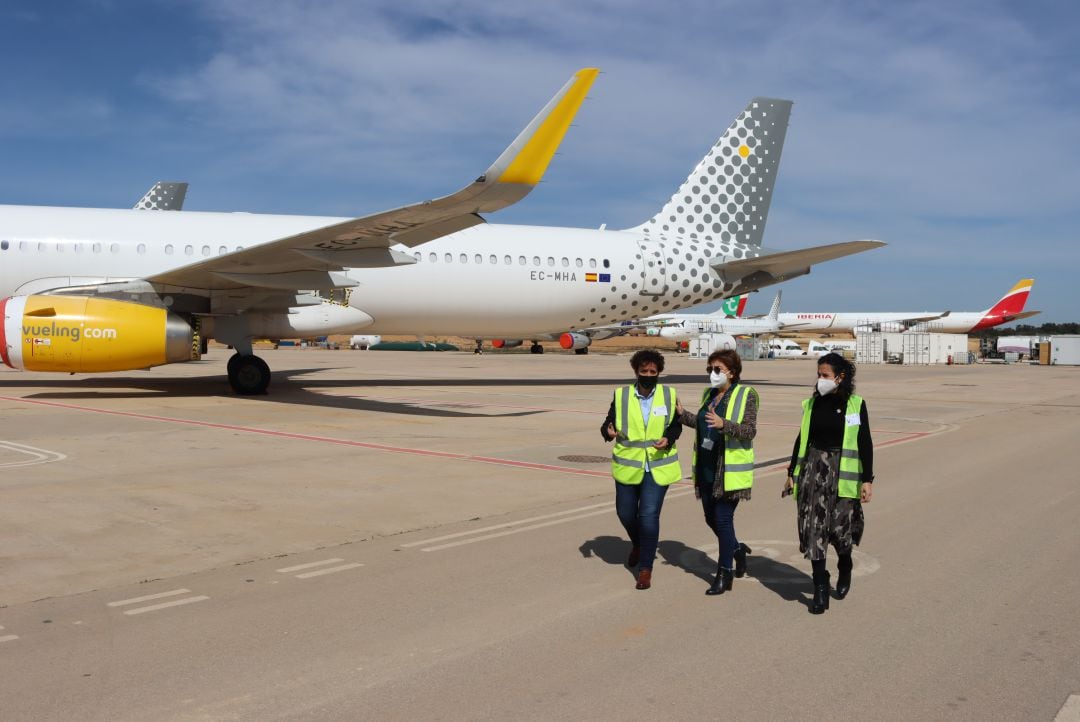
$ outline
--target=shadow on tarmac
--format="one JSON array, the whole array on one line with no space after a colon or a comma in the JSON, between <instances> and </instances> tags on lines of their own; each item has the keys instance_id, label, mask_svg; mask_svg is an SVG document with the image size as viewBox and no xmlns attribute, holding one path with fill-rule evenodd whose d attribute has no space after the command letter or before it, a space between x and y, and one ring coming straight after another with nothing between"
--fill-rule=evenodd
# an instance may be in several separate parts
<instances>
[{"instance_id":1,"label":"shadow on tarmac","mask_svg":"<svg viewBox=\"0 0 1080 722\"><path fill-rule=\"evenodd\" d=\"M596 557L608 564L624 567L631 576L636 576L636 570L626 567L626 561L630 553L632 546L628 540L609 535L604 535L586 541L578 548L584 558Z\"/></svg>"},{"instance_id":2,"label":"shadow on tarmac","mask_svg":"<svg viewBox=\"0 0 1080 722\"><path fill-rule=\"evenodd\" d=\"M812 578L797 568L764 556L755 556L751 553L748 557L748 577L755 579L763 586L776 594L786 601L798 602L809 608L811 602ZM717 562L707 554L699 549L689 547L680 541L672 540L662 540L658 548L658 556L662 558L665 564L683 569L685 573L693 575L711 585L716 572ZM739 584L740 580L735 580L735 585Z\"/></svg>"},{"instance_id":3,"label":"shadow on tarmac","mask_svg":"<svg viewBox=\"0 0 1080 722\"><path fill-rule=\"evenodd\" d=\"M178 378L162 376L107 377L58 375L47 383L55 390L26 395L27 399L66 401L146 398L155 395L175 397L227 397L253 401L419 416L458 418L490 417L507 418L549 413L540 409L496 413L464 411L465 404L456 404L458 408L439 407L433 400L396 402L322 393L323 390L372 389L402 387L421 388L550 387L596 386L613 388L630 383L633 378L625 377L608 379L584 378L484 378L418 379L400 378L347 381L304 378L310 374L331 372L335 369L320 368L298 369L273 372L269 393L262 396L237 397L229 386L224 373L224 365L214 361L190 362L215 368L213 375ZM698 387L704 385L700 375L664 375L664 383ZM0 380L0 388L18 389L30 385L41 385L36 380L30 384L23 378L11 377ZM801 386L805 385L754 381L756 386ZM598 418L607 410L598 407ZM131 390L117 390L124 386Z\"/></svg>"}]
</instances>

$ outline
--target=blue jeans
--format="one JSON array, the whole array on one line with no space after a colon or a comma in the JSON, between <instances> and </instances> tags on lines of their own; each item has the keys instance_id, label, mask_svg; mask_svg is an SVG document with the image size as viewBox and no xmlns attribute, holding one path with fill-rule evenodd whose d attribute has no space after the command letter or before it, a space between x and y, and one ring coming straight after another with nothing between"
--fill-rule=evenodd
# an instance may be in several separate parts
<instances>
[{"instance_id":1,"label":"blue jeans","mask_svg":"<svg viewBox=\"0 0 1080 722\"><path fill-rule=\"evenodd\" d=\"M733 560L734 554L739 545L734 529L733 516L739 500L713 499L713 484L698 483L697 488L700 494L704 516L707 524L716 535L719 543L719 566L730 571L733 567Z\"/></svg>"},{"instance_id":2,"label":"blue jeans","mask_svg":"<svg viewBox=\"0 0 1080 722\"><path fill-rule=\"evenodd\" d=\"M633 485L616 483L616 509L618 517L629 537L632 544L640 547L639 569L652 569L657 550L659 537L659 518L666 492L668 487L656 484L650 472L645 472L644 478L641 484Z\"/></svg>"}]
</instances>

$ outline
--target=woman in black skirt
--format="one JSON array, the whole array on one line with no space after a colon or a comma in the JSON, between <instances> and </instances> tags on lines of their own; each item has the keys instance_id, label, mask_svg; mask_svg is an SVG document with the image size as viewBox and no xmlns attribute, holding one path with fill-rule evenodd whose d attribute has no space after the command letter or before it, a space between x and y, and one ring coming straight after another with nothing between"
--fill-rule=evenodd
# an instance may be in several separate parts
<instances>
[{"instance_id":1,"label":"woman in black skirt","mask_svg":"<svg viewBox=\"0 0 1080 722\"><path fill-rule=\"evenodd\" d=\"M794 492L797 504L800 550L811 562L813 570L814 596L810 611L819 615L829 608L830 576L826 566L826 549L831 543L839 557L836 596L842 600L851 588L852 548L860 543L864 529L863 503L871 502L873 476L873 449L866 403L855 391L855 366L838 354L831 353L819 358L817 369L818 380L812 396L804 401L800 435L796 438L783 495Z\"/></svg>"}]
</instances>

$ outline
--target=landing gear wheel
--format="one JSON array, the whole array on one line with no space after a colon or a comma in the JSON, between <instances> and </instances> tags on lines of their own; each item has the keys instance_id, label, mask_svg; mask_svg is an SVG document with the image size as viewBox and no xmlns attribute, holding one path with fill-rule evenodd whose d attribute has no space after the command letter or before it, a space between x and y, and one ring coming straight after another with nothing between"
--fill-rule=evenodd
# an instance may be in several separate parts
<instances>
[{"instance_id":1,"label":"landing gear wheel","mask_svg":"<svg viewBox=\"0 0 1080 722\"><path fill-rule=\"evenodd\" d=\"M230 386L239 395L260 395L265 394L270 382L270 370L265 361L254 355L244 356L235 353L228 361L227 368Z\"/></svg>"},{"instance_id":2,"label":"landing gear wheel","mask_svg":"<svg viewBox=\"0 0 1080 722\"><path fill-rule=\"evenodd\" d=\"M530 348L530 353L535 354L544 354L544 349L542 345L536 342L534 342Z\"/></svg>"},{"instance_id":3,"label":"landing gear wheel","mask_svg":"<svg viewBox=\"0 0 1080 722\"><path fill-rule=\"evenodd\" d=\"M576 349L574 350L575 354L580 355L584 355L588 354L589 350L587 347L586 348Z\"/></svg>"}]
</instances>

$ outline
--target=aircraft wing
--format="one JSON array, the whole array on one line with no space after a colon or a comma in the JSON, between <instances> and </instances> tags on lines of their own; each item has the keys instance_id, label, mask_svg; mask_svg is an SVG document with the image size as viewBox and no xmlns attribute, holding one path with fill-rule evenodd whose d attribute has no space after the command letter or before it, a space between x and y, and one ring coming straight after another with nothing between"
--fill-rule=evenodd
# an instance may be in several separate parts
<instances>
[{"instance_id":1,"label":"aircraft wing","mask_svg":"<svg viewBox=\"0 0 1080 722\"><path fill-rule=\"evenodd\" d=\"M880 247L885 245L882 241L872 240L861 240L820 246L792 251L768 252L756 257L716 263L709 265L726 281L752 280L755 284L763 281L774 283L807 274L812 265Z\"/></svg>"},{"instance_id":2,"label":"aircraft wing","mask_svg":"<svg viewBox=\"0 0 1080 722\"><path fill-rule=\"evenodd\" d=\"M145 279L151 283L200 290L271 289L282 291L352 287L358 282L338 272L346 268L382 267L414 263L412 256L390 248L398 243L410 247L486 222L479 214L500 210L524 198L540 180L600 69L586 68L577 72L559 91L501 155L479 178L454 194L320 228L177 268Z\"/></svg>"}]
</instances>

